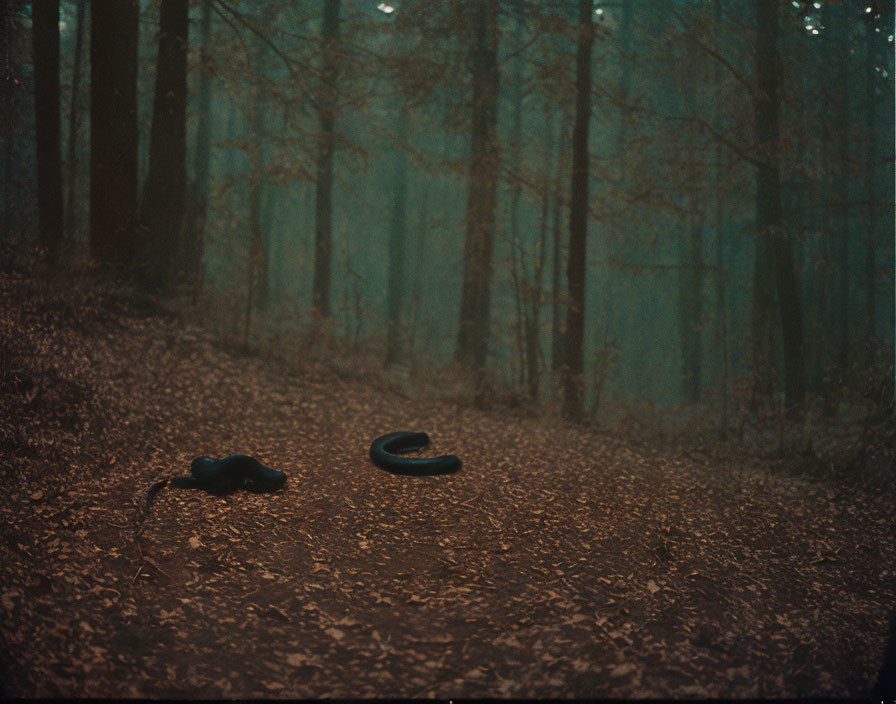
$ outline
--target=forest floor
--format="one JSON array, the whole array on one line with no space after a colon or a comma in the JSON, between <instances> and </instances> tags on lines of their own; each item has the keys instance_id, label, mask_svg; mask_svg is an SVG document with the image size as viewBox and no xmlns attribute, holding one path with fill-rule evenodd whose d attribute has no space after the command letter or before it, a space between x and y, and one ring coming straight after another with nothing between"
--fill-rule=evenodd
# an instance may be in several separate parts
<instances>
[{"instance_id":1,"label":"forest floor","mask_svg":"<svg viewBox=\"0 0 896 704\"><path fill-rule=\"evenodd\" d=\"M866 695L876 675L896 594L896 506L892 489L786 475L734 456L725 462L669 451L645 453L623 440L545 418L403 393L399 385L337 373L319 359L280 364L226 350L206 331L102 289L49 283L9 265L0 275L0 472L0 631L3 695L14 697L785 697ZM185 474L194 455L250 454L289 475L286 489L273 494L234 493L225 497L164 486L144 513L147 489L160 479ZM367 455L373 437L399 429L428 431L432 454L459 454L462 471L442 477L396 477L373 466Z\"/></svg>"}]
</instances>

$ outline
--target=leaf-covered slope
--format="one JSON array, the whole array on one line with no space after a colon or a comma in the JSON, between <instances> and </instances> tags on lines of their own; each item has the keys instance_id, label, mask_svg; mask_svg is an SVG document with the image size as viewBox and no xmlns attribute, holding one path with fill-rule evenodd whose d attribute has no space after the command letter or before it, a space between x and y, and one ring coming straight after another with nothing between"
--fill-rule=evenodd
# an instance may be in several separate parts
<instances>
[{"instance_id":1,"label":"leaf-covered slope","mask_svg":"<svg viewBox=\"0 0 896 704\"><path fill-rule=\"evenodd\" d=\"M648 459L620 443L563 425L484 412L455 403L411 399L364 380L341 378L310 360L284 375L257 358L239 357L217 347L207 333L169 318L145 316L120 299L87 289L50 293L21 276L2 274L0 346L4 349L0 555L4 695L15 696L316 697L323 696L612 697L857 695L869 691L883 649L887 613L896 599L893 497L836 491L822 484L662 457ZM285 490L271 495L240 492L224 497L164 487L147 514L141 510L148 488L159 479L185 473L193 456L247 453L290 475ZM366 454L373 437L401 428L429 432L432 454L456 453L465 463L457 475L415 478L392 475L374 467Z\"/></svg>"}]
</instances>

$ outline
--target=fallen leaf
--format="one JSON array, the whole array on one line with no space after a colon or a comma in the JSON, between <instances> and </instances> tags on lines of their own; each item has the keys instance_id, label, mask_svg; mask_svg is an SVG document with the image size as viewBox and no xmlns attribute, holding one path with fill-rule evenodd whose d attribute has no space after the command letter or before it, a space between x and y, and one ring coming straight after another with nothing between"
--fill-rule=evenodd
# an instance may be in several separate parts
<instances>
[{"instance_id":1,"label":"fallen leaf","mask_svg":"<svg viewBox=\"0 0 896 704\"><path fill-rule=\"evenodd\" d=\"M609 673L611 677L623 677L629 674L637 669L635 665L630 663L623 663L615 666L611 668Z\"/></svg>"}]
</instances>

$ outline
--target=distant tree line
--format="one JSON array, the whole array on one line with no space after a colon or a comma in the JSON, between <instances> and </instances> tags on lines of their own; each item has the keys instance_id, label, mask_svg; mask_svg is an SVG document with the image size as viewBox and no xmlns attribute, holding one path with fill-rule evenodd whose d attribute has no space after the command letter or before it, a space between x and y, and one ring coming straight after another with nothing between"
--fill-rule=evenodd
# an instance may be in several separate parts
<instances>
[{"instance_id":1,"label":"distant tree line","mask_svg":"<svg viewBox=\"0 0 896 704\"><path fill-rule=\"evenodd\" d=\"M334 271L359 302L382 287L386 365L402 362L420 336L426 274L457 283L439 311L455 310L453 360L482 386L496 361L515 371L522 388L537 399L544 373L557 378L566 417L580 421L592 416L622 357L634 357L667 329L677 342L679 397L694 404L713 387L723 400L723 415L739 383L754 410L782 394L782 407L799 416L809 396L824 398L826 413L836 413L840 388L861 385L859 366L890 368L873 377L875 404L892 413L893 389L892 133L892 8L889 3L643 0L473 0L469 2L324 0L314 2L198 0L163 0L142 11L137 0L12 3L3 18L5 46L18 46L28 14L31 21L38 240L53 262L70 245L75 220L79 85L89 81L89 252L96 262L161 294L186 285L200 296L219 223L210 221L210 203L229 203L227 173L248 173L244 254L238 259L244 282L246 338L254 313L282 294L283 260L296 261L303 247L288 244L276 212L301 201L314 230L307 307L319 321L333 318ZM437 272L427 260L433 221L448 214L437 175L465 184L459 271ZM372 223L359 204L377 189L389 192L382 234L384 266L350 263L351 247L337 248L334 222L353 217L360 230ZM145 173L141 172L140 37L150 16L156 21L154 79ZM74 19L69 104L64 107L60 85L60 12ZM377 181L364 171L379 151L391 154ZM11 76L24 69L7 65L5 114L13 121ZM62 115L68 115L68 148L63 159ZM310 202L296 195L296 184L310 184ZM739 277L750 246L749 284ZM642 383L633 360L630 385ZM7 134L7 170L15 146ZM214 160L215 143L230 161ZM89 21L89 58L83 47ZM345 173L348 158L358 173Z\"/></svg>"}]
</instances>

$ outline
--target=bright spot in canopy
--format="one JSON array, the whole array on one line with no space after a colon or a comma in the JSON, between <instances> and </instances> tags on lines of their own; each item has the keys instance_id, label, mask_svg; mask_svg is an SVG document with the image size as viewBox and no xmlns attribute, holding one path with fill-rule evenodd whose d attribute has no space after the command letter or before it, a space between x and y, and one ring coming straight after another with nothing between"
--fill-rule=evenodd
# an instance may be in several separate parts
<instances>
[{"instance_id":1,"label":"bright spot in canopy","mask_svg":"<svg viewBox=\"0 0 896 704\"><path fill-rule=\"evenodd\" d=\"M64 21L59 21L58 26L59 30L64 32L67 28L67 23Z\"/></svg>"},{"instance_id":2,"label":"bright spot in canopy","mask_svg":"<svg viewBox=\"0 0 896 704\"><path fill-rule=\"evenodd\" d=\"M595 14L601 16L599 15L603 15L603 11L604 12L602 8L599 8L595 10Z\"/></svg>"},{"instance_id":3,"label":"bright spot in canopy","mask_svg":"<svg viewBox=\"0 0 896 704\"><path fill-rule=\"evenodd\" d=\"M894 34L893 36L892 34L888 36L888 42L891 42L891 44L894 40Z\"/></svg>"},{"instance_id":4,"label":"bright spot in canopy","mask_svg":"<svg viewBox=\"0 0 896 704\"><path fill-rule=\"evenodd\" d=\"M818 29L813 29L812 32L813 35L818 35L819 33Z\"/></svg>"},{"instance_id":5,"label":"bright spot in canopy","mask_svg":"<svg viewBox=\"0 0 896 704\"><path fill-rule=\"evenodd\" d=\"M871 6L867 6L865 10L866 14L870 14L871 13L873 8Z\"/></svg>"},{"instance_id":6,"label":"bright spot in canopy","mask_svg":"<svg viewBox=\"0 0 896 704\"><path fill-rule=\"evenodd\" d=\"M387 3L380 3L377 7L377 9L387 14L394 12L395 8Z\"/></svg>"},{"instance_id":7,"label":"bright spot in canopy","mask_svg":"<svg viewBox=\"0 0 896 704\"><path fill-rule=\"evenodd\" d=\"M813 30L814 28L814 26L810 24L809 24L804 27L808 30Z\"/></svg>"},{"instance_id":8,"label":"bright spot in canopy","mask_svg":"<svg viewBox=\"0 0 896 704\"><path fill-rule=\"evenodd\" d=\"M821 3L819 2L814 2L813 5L816 9L820 9L821 7Z\"/></svg>"},{"instance_id":9,"label":"bright spot in canopy","mask_svg":"<svg viewBox=\"0 0 896 704\"><path fill-rule=\"evenodd\" d=\"M800 3L796 0L793 0L792 3L793 7L798 8L800 7Z\"/></svg>"}]
</instances>

